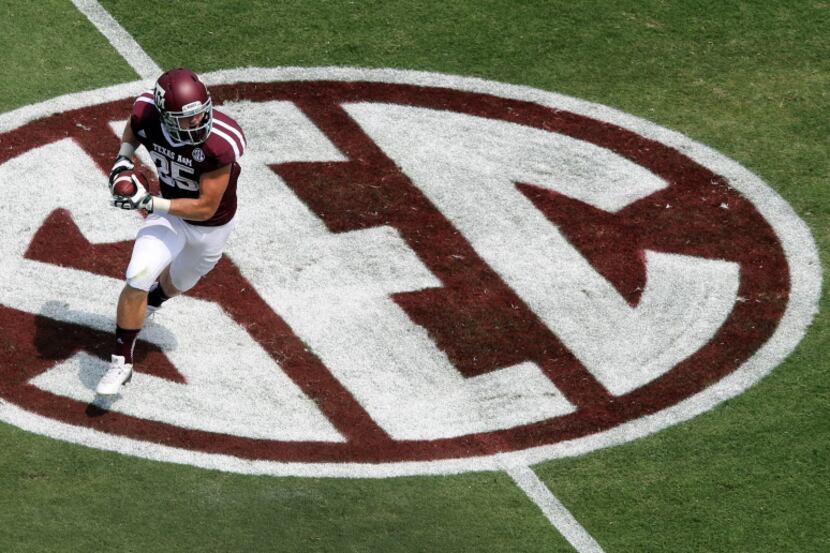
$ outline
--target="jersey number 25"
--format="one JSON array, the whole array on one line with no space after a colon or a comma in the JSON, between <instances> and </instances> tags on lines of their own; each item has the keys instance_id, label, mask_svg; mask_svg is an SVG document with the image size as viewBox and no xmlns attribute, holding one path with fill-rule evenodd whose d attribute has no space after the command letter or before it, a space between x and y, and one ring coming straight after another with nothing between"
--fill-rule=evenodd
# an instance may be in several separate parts
<instances>
[{"instance_id":1,"label":"jersey number 25","mask_svg":"<svg viewBox=\"0 0 830 553\"><path fill-rule=\"evenodd\" d=\"M156 165L160 181L169 186L173 186L190 191L199 191L199 185L197 181L189 177L194 176L194 170L187 166L170 160L156 152L150 152L150 155Z\"/></svg>"}]
</instances>

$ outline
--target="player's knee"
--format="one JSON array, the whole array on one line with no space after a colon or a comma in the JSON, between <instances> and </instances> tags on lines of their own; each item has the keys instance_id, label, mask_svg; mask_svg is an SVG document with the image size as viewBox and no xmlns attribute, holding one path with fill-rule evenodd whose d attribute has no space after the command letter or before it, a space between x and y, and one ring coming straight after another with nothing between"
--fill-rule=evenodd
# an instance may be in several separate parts
<instances>
[{"instance_id":1,"label":"player's knee","mask_svg":"<svg viewBox=\"0 0 830 553\"><path fill-rule=\"evenodd\" d=\"M151 266L134 264L131 263L128 268L126 274L126 283L127 287L142 291L145 293L149 292L150 288L157 278L157 272L152 270Z\"/></svg>"}]
</instances>

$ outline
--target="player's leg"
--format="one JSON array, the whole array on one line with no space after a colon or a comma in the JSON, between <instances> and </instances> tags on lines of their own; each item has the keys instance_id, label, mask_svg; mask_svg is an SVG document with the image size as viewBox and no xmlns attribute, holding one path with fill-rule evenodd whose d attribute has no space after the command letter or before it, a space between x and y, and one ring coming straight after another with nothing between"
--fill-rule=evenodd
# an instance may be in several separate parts
<instances>
[{"instance_id":1,"label":"player's leg","mask_svg":"<svg viewBox=\"0 0 830 553\"><path fill-rule=\"evenodd\" d=\"M184 246L185 238L175 219L164 216L152 216L147 219L138 233L134 246L131 260L126 273L126 283L119 297L117 310L116 342L110 368L100 381L96 390L98 394L107 395L118 393L122 384L128 381L132 374L133 350L138 334L143 326L147 303L148 291L159 276Z\"/></svg>"},{"instance_id":2,"label":"player's leg","mask_svg":"<svg viewBox=\"0 0 830 553\"><path fill-rule=\"evenodd\" d=\"M118 300L116 321L119 328L131 328L140 329L143 325L147 300L148 292L140 288L134 287L128 283L124 286Z\"/></svg>"},{"instance_id":3,"label":"player's leg","mask_svg":"<svg viewBox=\"0 0 830 553\"><path fill-rule=\"evenodd\" d=\"M178 291L172 283L170 276L170 266L168 266L162 272L157 281L151 288L147 296L147 310L148 316L158 310L165 301L182 293Z\"/></svg>"},{"instance_id":4,"label":"player's leg","mask_svg":"<svg viewBox=\"0 0 830 553\"><path fill-rule=\"evenodd\" d=\"M170 263L184 249L186 237L183 229L184 223L177 218L164 215L155 215L148 218L138 233L135 243L131 260L126 272L126 285L119 299L117 318L118 326L124 328L139 329L143 326L149 292L164 271L168 270Z\"/></svg>"},{"instance_id":5,"label":"player's leg","mask_svg":"<svg viewBox=\"0 0 830 553\"><path fill-rule=\"evenodd\" d=\"M216 227L202 227L192 226L188 229L188 239L187 244L180 254L171 263L169 271L169 286L174 292L182 293L192 288L200 278L212 270L221 258L226 243L235 225L235 220L224 225Z\"/></svg>"}]
</instances>

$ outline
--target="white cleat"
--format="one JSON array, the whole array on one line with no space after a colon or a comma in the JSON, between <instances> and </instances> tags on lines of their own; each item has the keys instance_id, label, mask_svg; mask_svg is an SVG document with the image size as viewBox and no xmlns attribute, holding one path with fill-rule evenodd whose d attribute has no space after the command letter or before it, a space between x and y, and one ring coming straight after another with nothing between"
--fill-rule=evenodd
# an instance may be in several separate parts
<instances>
[{"instance_id":1,"label":"white cleat","mask_svg":"<svg viewBox=\"0 0 830 553\"><path fill-rule=\"evenodd\" d=\"M96 388L96 393L100 395L116 395L120 390L122 385L130 381L132 374L132 364L127 364L123 356L112 355L110 367L100 380Z\"/></svg>"}]
</instances>

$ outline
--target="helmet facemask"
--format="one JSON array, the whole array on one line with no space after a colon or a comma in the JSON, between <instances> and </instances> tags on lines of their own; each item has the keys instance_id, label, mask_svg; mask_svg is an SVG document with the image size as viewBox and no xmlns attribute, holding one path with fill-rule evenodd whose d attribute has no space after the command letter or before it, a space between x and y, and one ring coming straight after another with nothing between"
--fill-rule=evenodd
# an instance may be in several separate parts
<instances>
[{"instance_id":1,"label":"helmet facemask","mask_svg":"<svg viewBox=\"0 0 830 553\"><path fill-rule=\"evenodd\" d=\"M171 138L175 141L191 145L197 145L205 142L212 128L212 100L209 96L206 102L193 102L184 106L181 111L173 111L161 110L162 121ZM204 112L204 117L197 126L189 128L182 126L182 122L200 114Z\"/></svg>"}]
</instances>

